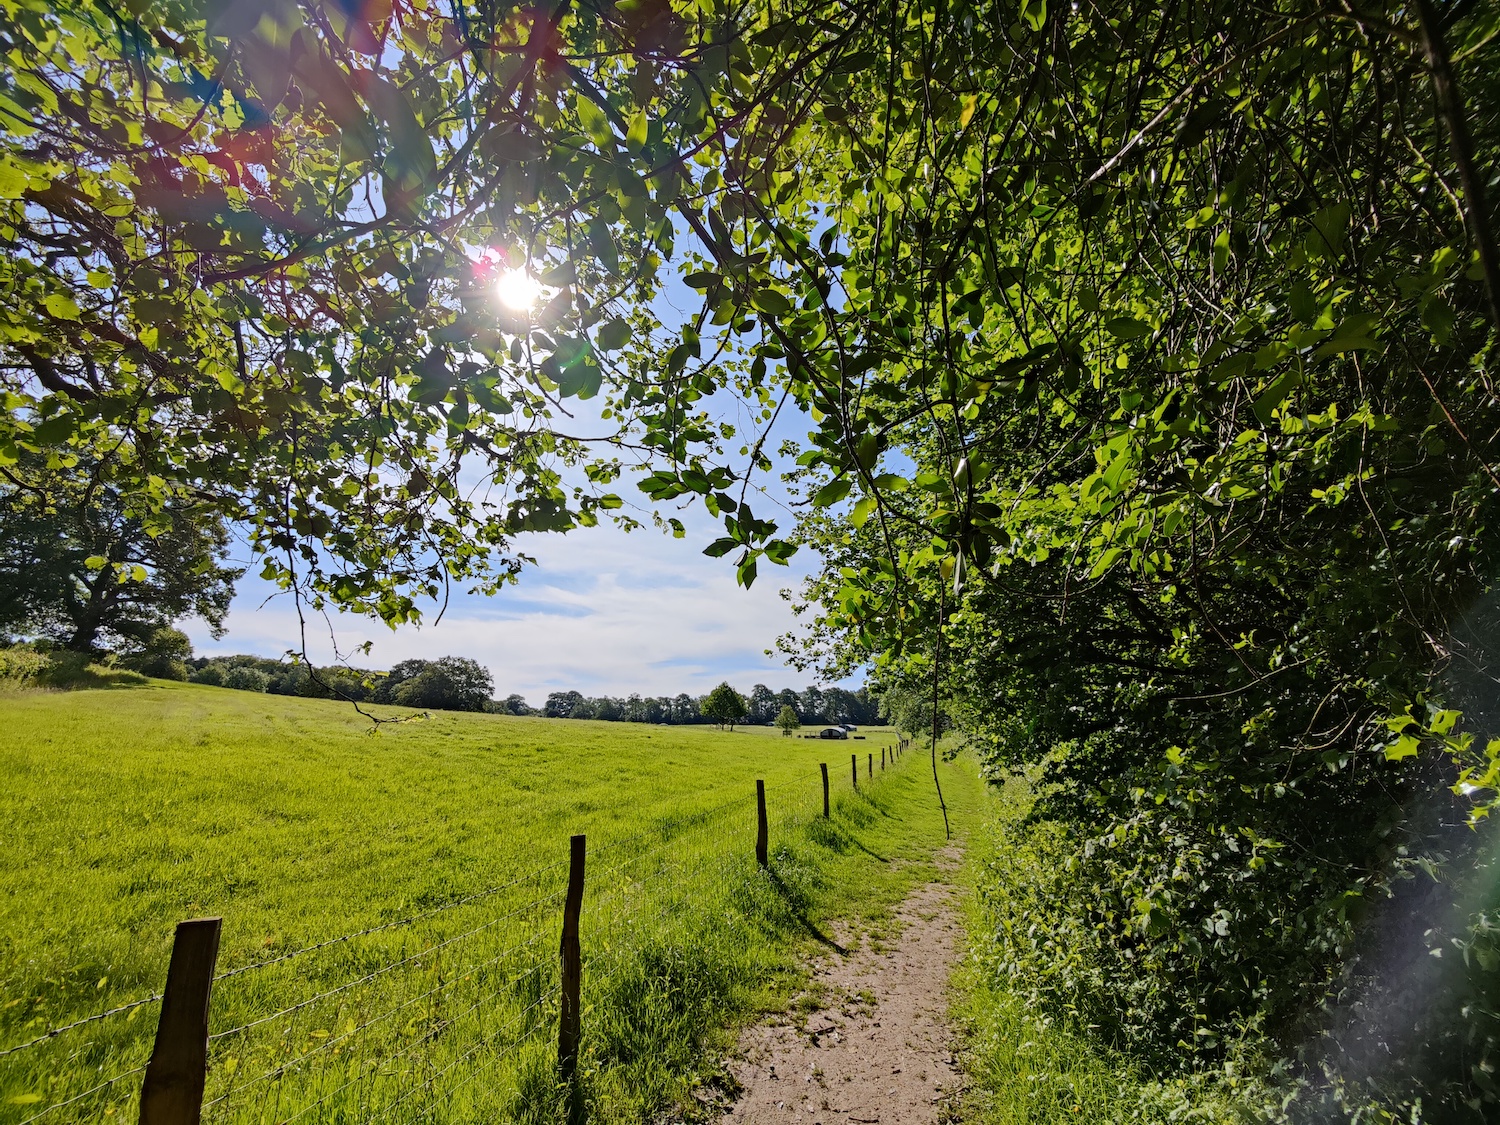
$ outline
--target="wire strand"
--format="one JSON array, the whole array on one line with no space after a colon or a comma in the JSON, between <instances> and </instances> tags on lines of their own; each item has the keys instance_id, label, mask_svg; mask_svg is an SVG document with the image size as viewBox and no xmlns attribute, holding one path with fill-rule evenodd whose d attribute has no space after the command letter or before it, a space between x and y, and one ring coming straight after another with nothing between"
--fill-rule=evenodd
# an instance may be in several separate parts
<instances>
[{"instance_id":1,"label":"wire strand","mask_svg":"<svg viewBox=\"0 0 1500 1125\"><path fill-rule=\"evenodd\" d=\"M70 1023L51 1029L29 1041L0 1050L0 1058L15 1054L36 1046L70 1030L111 1017L160 1000L162 996L158 993L91 1016L81 1018Z\"/></svg>"},{"instance_id":2,"label":"wire strand","mask_svg":"<svg viewBox=\"0 0 1500 1125\"><path fill-rule=\"evenodd\" d=\"M253 1021L214 1034L209 1037L211 1042L252 1029L302 1010L317 1002L378 978L406 965L432 955L449 946L535 908L564 897L566 890L560 890L550 895L531 901L516 909L471 929L374 971L365 976L320 993L298 1003Z\"/></svg>"},{"instance_id":3,"label":"wire strand","mask_svg":"<svg viewBox=\"0 0 1500 1125\"><path fill-rule=\"evenodd\" d=\"M560 860L532 871L509 882L471 894L421 913L336 937L265 960L229 970L214 977L215 983L249 972L278 964L326 948L361 937L412 924L459 907L502 892L564 866L568 862Z\"/></svg>"},{"instance_id":4,"label":"wire strand","mask_svg":"<svg viewBox=\"0 0 1500 1125\"><path fill-rule=\"evenodd\" d=\"M23 1120L19 1125L28 1125L59 1109L69 1106L123 1079L142 1073L146 1070L146 1064L142 1065L116 1075L93 1087L80 1093L65 1101L54 1104Z\"/></svg>"},{"instance_id":5,"label":"wire strand","mask_svg":"<svg viewBox=\"0 0 1500 1125\"><path fill-rule=\"evenodd\" d=\"M269 1078L277 1077L315 1057L349 1041L365 1030L387 1019L401 1011L463 981L463 977L455 975L432 989L409 998L334 1038L330 1039L295 1059L277 1066L241 1083L233 1089L205 1103L205 1108L220 1104L236 1093ZM471 974L490 967L535 943L545 935L538 933L521 942L516 943L487 961L465 967L464 972ZM495 990L488 998L498 995L503 990ZM524 969L514 979L532 970Z\"/></svg>"}]
</instances>

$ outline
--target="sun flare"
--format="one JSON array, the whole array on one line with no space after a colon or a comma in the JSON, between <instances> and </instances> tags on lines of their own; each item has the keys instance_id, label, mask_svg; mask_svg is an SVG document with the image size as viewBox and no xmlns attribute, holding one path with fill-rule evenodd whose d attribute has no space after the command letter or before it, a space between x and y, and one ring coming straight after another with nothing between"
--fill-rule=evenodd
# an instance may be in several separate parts
<instances>
[{"instance_id":1,"label":"sun flare","mask_svg":"<svg viewBox=\"0 0 1500 1125\"><path fill-rule=\"evenodd\" d=\"M524 269L510 269L501 273L496 283L497 295L502 303L513 310L528 311L534 307L541 293L540 283Z\"/></svg>"}]
</instances>

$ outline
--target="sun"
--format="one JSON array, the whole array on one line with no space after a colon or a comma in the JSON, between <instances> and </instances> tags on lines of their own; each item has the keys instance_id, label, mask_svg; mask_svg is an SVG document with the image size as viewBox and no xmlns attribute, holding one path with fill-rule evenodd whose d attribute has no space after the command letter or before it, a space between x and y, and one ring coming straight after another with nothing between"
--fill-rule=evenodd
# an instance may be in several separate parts
<instances>
[{"instance_id":1,"label":"sun","mask_svg":"<svg viewBox=\"0 0 1500 1125\"><path fill-rule=\"evenodd\" d=\"M541 294L541 284L524 269L508 269L501 273L496 282L496 293L503 304L516 311L529 311L534 307Z\"/></svg>"}]
</instances>

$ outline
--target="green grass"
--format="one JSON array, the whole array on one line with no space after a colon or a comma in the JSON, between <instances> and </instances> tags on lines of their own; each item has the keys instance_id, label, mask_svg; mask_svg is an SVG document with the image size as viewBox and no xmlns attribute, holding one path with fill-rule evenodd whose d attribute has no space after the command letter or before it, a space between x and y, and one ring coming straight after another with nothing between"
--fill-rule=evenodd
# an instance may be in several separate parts
<instances>
[{"instance_id":1,"label":"green grass","mask_svg":"<svg viewBox=\"0 0 1500 1125\"><path fill-rule=\"evenodd\" d=\"M128 690L9 694L0 699L0 864L7 871L0 913L0 1048L160 989L175 921L206 914L225 918L219 970L250 969L215 986L208 1121L551 1120L560 1112L553 1076L558 897L570 833L589 834L581 1107L597 1122L645 1121L713 1076L706 1060L736 1022L792 996L807 949L837 916L878 924L911 884L927 877L942 824L920 754L881 776L878 751L895 737L871 731L864 742L814 742L760 729L735 731L449 714L368 734L368 723L343 705L156 682ZM157 1007L147 1004L0 1060L0 1122L17 1122L145 1060ZM134 1075L41 1120L116 1120L133 1115ZM984 798L972 768L942 767L958 826L973 822ZM765 778L772 824L770 872L753 865L754 779ZM837 807L830 822L821 813L817 762L829 761ZM373 926L384 929L255 969L255 965ZM850 793L849 754L860 754L862 793ZM865 781L864 755L874 752L878 777Z\"/></svg>"}]
</instances>

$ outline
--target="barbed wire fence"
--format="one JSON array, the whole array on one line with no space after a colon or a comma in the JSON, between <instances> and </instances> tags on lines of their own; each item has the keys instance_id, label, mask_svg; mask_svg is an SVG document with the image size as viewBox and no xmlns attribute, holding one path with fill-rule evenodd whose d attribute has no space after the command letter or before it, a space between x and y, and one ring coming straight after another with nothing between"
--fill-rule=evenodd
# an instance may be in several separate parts
<instances>
[{"instance_id":1,"label":"barbed wire fence","mask_svg":"<svg viewBox=\"0 0 1500 1125\"><path fill-rule=\"evenodd\" d=\"M787 841L827 831L831 797L861 792L879 775L873 752L852 755L848 772L829 764L704 808L659 820L640 832L586 847L581 836L559 858L498 884L420 911L218 972L219 918L180 923L163 989L41 1030L24 1025L15 1043L0 1047L0 1125L141 1121L141 1125L318 1125L490 1120L547 1123L566 1111L580 1024L594 1069L654 1047L686 1013L723 1008L754 979L725 979L731 959L716 956L714 942L725 930L726 909L747 926L799 911L807 879ZM911 743L905 739L880 751L879 772L894 765ZM579 934L570 957L565 932ZM572 1044L564 1013L572 1006Z\"/></svg>"}]
</instances>

